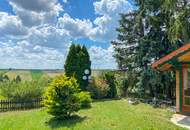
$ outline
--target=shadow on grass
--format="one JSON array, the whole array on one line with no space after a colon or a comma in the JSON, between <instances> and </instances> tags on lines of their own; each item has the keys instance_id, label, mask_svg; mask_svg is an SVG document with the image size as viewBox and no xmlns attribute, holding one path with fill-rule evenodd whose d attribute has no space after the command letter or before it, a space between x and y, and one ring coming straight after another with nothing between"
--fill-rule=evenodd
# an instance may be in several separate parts
<instances>
[{"instance_id":1,"label":"shadow on grass","mask_svg":"<svg viewBox=\"0 0 190 130\"><path fill-rule=\"evenodd\" d=\"M106 98L102 99L94 99L93 102L103 102L114 101L122 99L120 98L114 98L108 99L110 98Z\"/></svg>"},{"instance_id":2,"label":"shadow on grass","mask_svg":"<svg viewBox=\"0 0 190 130\"><path fill-rule=\"evenodd\" d=\"M88 117L84 116L86 117L81 117L77 115L75 115L71 116L69 119L65 119L61 120L56 118L52 118L47 122L46 123L53 129L62 127L73 128L77 123L81 123L83 121Z\"/></svg>"}]
</instances>

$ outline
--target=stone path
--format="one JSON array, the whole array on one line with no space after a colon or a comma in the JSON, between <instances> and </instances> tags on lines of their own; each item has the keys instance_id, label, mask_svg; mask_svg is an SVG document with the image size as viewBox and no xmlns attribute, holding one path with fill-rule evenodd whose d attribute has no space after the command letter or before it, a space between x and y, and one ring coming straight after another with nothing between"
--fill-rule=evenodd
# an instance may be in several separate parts
<instances>
[{"instance_id":1,"label":"stone path","mask_svg":"<svg viewBox=\"0 0 190 130\"><path fill-rule=\"evenodd\" d=\"M188 116L183 115L179 114L174 114L171 119L172 122L177 125L188 129L190 130L190 117Z\"/></svg>"}]
</instances>

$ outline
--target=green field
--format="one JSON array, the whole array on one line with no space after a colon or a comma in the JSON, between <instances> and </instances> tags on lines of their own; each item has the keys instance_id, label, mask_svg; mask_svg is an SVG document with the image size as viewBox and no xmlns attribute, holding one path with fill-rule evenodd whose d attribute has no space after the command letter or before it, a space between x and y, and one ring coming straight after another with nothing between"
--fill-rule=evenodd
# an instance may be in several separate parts
<instances>
[{"instance_id":1,"label":"green field","mask_svg":"<svg viewBox=\"0 0 190 130\"><path fill-rule=\"evenodd\" d=\"M77 113L78 115L69 120L65 120L59 121L56 120L46 113L45 109L30 110L28 111L12 112L0 113L0 129L3 130L49 130L53 129L60 130L114 130L182 130L184 129L176 126L170 122L170 118L173 113L165 109L155 109L150 106L145 104L131 105L127 103L127 100L114 100L110 101L100 101L92 103L92 108L88 109L82 110Z\"/></svg>"},{"instance_id":2,"label":"green field","mask_svg":"<svg viewBox=\"0 0 190 130\"><path fill-rule=\"evenodd\" d=\"M34 71L30 71L32 79L34 80L38 80L39 79L44 75L43 71L37 70L32 70Z\"/></svg>"}]
</instances>

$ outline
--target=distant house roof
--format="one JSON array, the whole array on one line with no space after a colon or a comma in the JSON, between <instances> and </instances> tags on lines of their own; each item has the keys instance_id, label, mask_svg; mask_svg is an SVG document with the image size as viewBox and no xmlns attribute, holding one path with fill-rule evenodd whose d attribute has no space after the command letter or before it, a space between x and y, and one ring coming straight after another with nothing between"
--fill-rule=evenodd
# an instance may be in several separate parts
<instances>
[{"instance_id":1,"label":"distant house roof","mask_svg":"<svg viewBox=\"0 0 190 130\"><path fill-rule=\"evenodd\" d=\"M183 46L176 50L172 52L160 59L153 63L152 66L153 69L157 69L162 71L169 70L172 68L173 68L173 64L178 63L182 63L184 64L188 62L190 63L190 43L184 45Z\"/></svg>"}]
</instances>

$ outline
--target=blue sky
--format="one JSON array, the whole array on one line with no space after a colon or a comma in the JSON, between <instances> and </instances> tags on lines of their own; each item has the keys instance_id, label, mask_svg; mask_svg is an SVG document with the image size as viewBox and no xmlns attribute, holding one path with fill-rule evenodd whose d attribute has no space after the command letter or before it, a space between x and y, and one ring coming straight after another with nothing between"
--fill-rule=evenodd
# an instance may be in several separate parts
<instances>
[{"instance_id":1,"label":"blue sky","mask_svg":"<svg viewBox=\"0 0 190 130\"><path fill-rule=\"evenodd\" d=\"M110 43L110 41L116 39L117 35L115 30L117 26L118 28L119 13L128 12L133 9L132 1L124 0L25 0L2 0L0 3L0 61L0 68L44 69L62 69L69 47L71 43L84 44L87 46L92 62L92 68L99 69L113 69L117 67L115 60L112 56L114 52L113 47Z\"/></svg>"}]
</instances>

